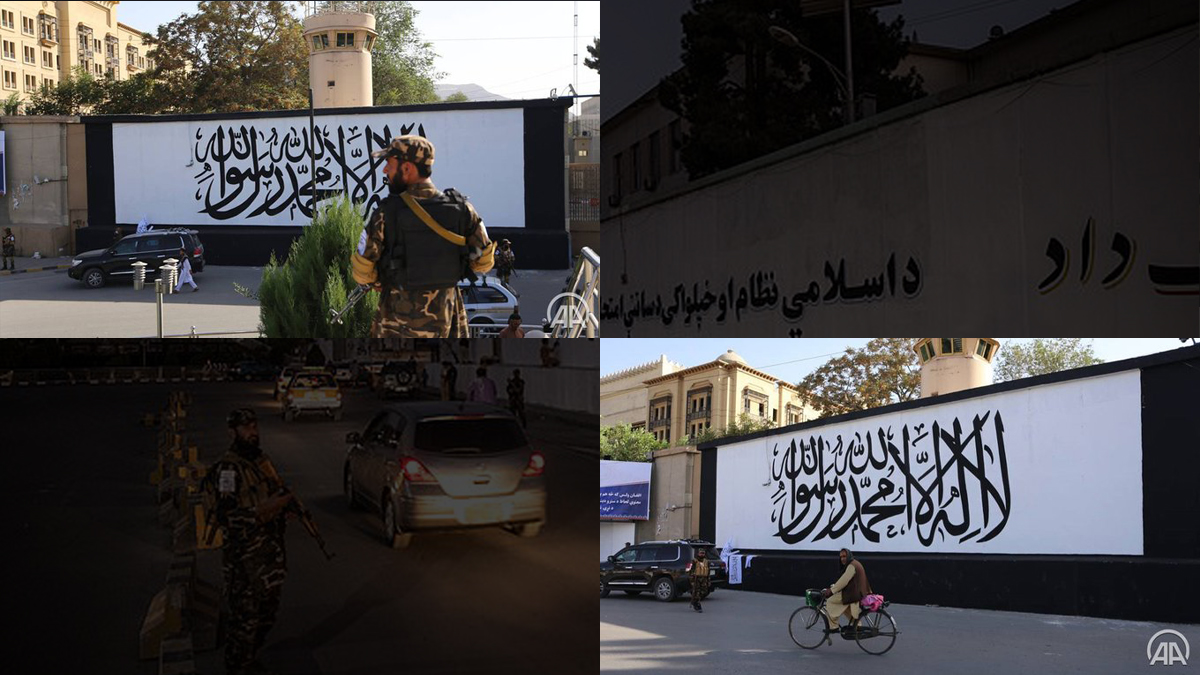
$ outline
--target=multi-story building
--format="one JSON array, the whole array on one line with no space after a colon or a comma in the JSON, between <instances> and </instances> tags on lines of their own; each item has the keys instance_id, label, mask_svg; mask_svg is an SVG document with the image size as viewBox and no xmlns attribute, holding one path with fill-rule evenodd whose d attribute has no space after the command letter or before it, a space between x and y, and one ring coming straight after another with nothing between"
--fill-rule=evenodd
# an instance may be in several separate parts
<instances>
[{"instance_id":1,"label":"multi-story building","mask_svg":"<svg viewBox=\"0 0 1200 675\"><path fill-rule=\"evenodd\" d=\"M643 428L660 440L675 444L686 438L694 438L710 429L722 430L745 414L779 427L815 419L819 412L803 401L794 385L752 367L739 355L730 350L710 362L686 368L662 358L657 361L607 376L601 380L601 426L629 423L635 428Z\"/></svg>"},{"instance_id":2,"label":"multi-story building","mask_svg":"<svg viewBox=\"0 0 1200 675\"><path fill-rule=\"evenodd\" d=\"M14 95L23 104L43 85L56 85L79 66L95 77L122 80L154 67L143 32L117 21L117 2L26 2L0 2L0 72L0 99L7 99Z\"/></svg>"}]
</instances>

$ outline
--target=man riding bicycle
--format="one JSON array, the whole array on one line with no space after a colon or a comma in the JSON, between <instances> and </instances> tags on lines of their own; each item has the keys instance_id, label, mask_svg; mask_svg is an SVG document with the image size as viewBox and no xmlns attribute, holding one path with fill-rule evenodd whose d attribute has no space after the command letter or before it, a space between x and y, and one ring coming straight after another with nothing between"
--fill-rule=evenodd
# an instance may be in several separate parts
<instances>
[{"instance_id":1,"label":"man riding bicycle","mask_svg":"<svg viewBox=\"0 0 1200 675\"><path fill-rule=\"evenodd\" d=\"M854 559L853 555L848 549L844 548L839 551L839 559L844 569L839 579L831 586L822 590L822 595L827 598L826 609L830 626L828 633L839 632L839 618L848 611L852 622L851 626L856 625L861 612L859 602L872 592L863 567L862 563ZM831 642L827 636L827 641Z\"/></svg>"}]
</instances>

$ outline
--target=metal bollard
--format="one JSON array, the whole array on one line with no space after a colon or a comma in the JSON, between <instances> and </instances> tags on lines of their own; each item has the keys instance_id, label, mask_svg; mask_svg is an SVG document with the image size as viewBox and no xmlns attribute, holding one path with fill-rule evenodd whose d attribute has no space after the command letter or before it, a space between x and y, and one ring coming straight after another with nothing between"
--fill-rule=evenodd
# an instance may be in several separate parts
<instances>
[{"instance_id":1,"label":"metal bollard","mask_svg":"<svg viewBox=\"0 0 1200 675\"><path fill-rule=\"evenodd\" d=\"M162 277L155 280L155 286L157 306L158 326L158 338L162 340L163 332L162 324L163 304L163 287L164 285ZM161 367L160 367L158 380L162 380Z\"/></svg>"},{"instance_id":2,"label":"metal bollard","mask_svg":"<svg viewBox=\"0 0 1200 675\"><path fill-rule=\"evenodd\" d=\"M134 289L139 291L143 289L145 284L145 271L146 263L138 261L132 264L134 268Z\"/></svg>"},{"instance_id":3,"label":"metal bollard","mask_svg":"<svg viewBox=\"0 0 1200 675\"><path fill-rule=\"evenodd\" d=\"M176 277L177 271L175 267L167 261L163 261L168 263L159 268L160 273L159 277L163 280L166 287L164 292L168 294L173 293L177 281Z\"/></svg>"}]
</instances>

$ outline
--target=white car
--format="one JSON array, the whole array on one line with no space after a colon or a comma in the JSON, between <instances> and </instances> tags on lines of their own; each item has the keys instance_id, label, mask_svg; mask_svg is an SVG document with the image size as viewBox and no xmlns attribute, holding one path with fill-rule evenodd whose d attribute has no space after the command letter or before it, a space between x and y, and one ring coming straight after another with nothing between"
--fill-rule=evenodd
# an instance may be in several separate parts
<instances>
[{"instance_id":1,"label":"white car","mask_svg":"<svg viewBox=\"0 0 1200 675\"><path fill-rule=\"evenodd\" d=\"M494 324L497 328L490 330L486 329L480 333L484 335L497 332L506 326L510 315L518 310L518 300L513 291L494 278L484 276L482 281L473 284L466 280L460 280L457 285L462 294L469 323L473 325L484 324Z\"/></svg>"}]
</instances>

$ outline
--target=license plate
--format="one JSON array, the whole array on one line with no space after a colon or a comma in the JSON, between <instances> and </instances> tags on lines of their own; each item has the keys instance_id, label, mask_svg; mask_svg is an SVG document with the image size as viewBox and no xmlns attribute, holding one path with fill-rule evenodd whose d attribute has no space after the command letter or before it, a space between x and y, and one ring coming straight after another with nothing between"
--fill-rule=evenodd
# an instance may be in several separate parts
<instances>
[{"instance_id":1,"label":"license plate","mask_svg":"<svg viewBox=\"0 0 1200 675\"><path fill-rule=\"evenodd\" d=\"M710 569L709 574L711 576L716 576L717 572L715 569Z\"/></svg>"},{"instance_id":2,"label":"license plate","mask_svg":"<svg viewBox=\"0 0 1200 675\"><path fill-rule=\"evenodd\" d=\"M465 509L463 516L463 522L466 524L474 524L494 522L500 519L500 509L498 504L481 504L469 506Z\"/></svg>"}]
</instances>

